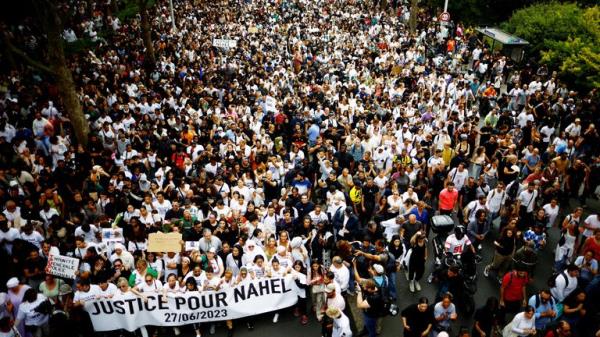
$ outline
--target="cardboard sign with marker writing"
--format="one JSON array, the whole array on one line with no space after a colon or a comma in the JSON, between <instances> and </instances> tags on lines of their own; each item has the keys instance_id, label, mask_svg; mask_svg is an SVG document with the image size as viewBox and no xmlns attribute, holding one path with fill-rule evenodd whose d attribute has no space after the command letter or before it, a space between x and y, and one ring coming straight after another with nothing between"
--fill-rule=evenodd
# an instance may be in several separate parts
<instances>
[{"instance_id":1,"label":"cardboard sign with marker writing","mask_svg":"<svg viewBox=\"0 0 600 337\"><path fill-rule=\"evenodd\" d=\"M169 233L165 234L160 232L149 234L148 245L147 252L181 252L181 243L182 237L181 233Z\"/></svg>"}]
</instances>

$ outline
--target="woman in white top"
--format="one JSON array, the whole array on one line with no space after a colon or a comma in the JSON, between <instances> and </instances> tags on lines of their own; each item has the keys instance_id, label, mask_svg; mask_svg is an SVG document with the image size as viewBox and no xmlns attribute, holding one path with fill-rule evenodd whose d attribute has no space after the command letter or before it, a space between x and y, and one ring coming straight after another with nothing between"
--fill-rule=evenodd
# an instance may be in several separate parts
<instances>
[{"instance_id":1,"label":"woman in white top","mask_svg":"<svg viewBox=\"0 0 600 337\"><path fill-rule=\"evenodd\" d=\"M26 331L32 336L49 336L49 327L48 322L50 314L50 311L42 313L35 309L47 299L43 294L38 294L36 290L30 287L25 293L24 300L19 307L15 322L15 326L18 326L20 322L24 322Z\"/></svg>"},{"instance_id":2,"label":"woman in white top","mask_svg":"<svg viewBox=\"0 0 600 337\"><path fill-rule=\"evenodd\" d=\"M297 295L298 301L295 307L294 312L294 316L300 316L300 323L305 326L308 322L307 309L306 311L307 301L306 289L308 288L307 281L306 269L304 264L301 260L296 260L293 264L292 272L291 272L298 289Z\"/></svg>"},{"instance_id":3,"label":"woman in white top","mask_svg":"<svg viewBox=\"0 0 600 337\"><path fill-rule=\"evenodd\" d=\"M387 199L389 218L394 217L398 215L402 211L404 207L404 203L402 199L399 194L399 192L397 189L392 191L392 195L388 196Z\"/></svg>"},{"instance_id":4,"label":"woman in white top","mask_svg":"<svg viewBox=\"0 0 600 337\"><path fill-rule=\"evenodd\" d=\"M536 334L535 321L535 309L531 306L527 306L523 312L519 313L513 318L512 322L505 327L502 335L505 336L516 337L520 337L533 336Z\"/></svg>"},{"instance_id":5,"label":"woman in white top","mask_svg":"<svg viewBox=\"0 0 600 337\"><path fill-rule=\"evenodd\" d=\"M164 264L162 259L153 252L147 252L146 255L146 260L148 261L148 265L157 272L157 276L156 279L158 280L162 280L164 275L163 271L164 269Z\"/></svg>"},{"instance_id":6,"label":"woman in white top","mask_svg":"<svg viewBox=\"0 0 600 337\"><path fill-rule=\"evenodd\" d=\"M278 257L276 254L271 261L271 265L270 268L268 268L266 277L271 278L281 278L288 274L291 270L291 265L287 268L282 267L279 262ZM278 321L279 315L279 311L276 311L273 318L273 323L277 323Z\"/></svg>"}]
</instances>

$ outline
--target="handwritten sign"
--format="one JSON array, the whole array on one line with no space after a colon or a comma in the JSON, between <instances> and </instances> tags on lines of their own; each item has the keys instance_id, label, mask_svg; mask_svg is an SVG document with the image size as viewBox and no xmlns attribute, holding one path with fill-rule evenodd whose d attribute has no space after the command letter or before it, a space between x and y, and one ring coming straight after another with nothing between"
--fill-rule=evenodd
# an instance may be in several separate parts
<instances>
[{"instance_id":1,"label":"handwritten sign","mask_svg":"<svg viewBox=\"0 0 600 337\"><path fill-rule=\"evenodd\" d=\"M227 49L234 48L237 46L237 40L231 39L213 39L213 46L219 48L223 48Z\"/></svg>"},{"instance_id":2,"label":"handwritten sign","mask_svg":"<svg viewBox=\"0 0 600 337\"><path fill-rule=\"evenodd\" d=\"M48 262L45 270L47 274L49 274L65 278L75 279L76 275L74 274L77 272L79 265L79 259L60 255L49 255Z\"/></svg>"},{"instance_id":3,"label":"handwritten sign","mask_svg":"<svg viewBox=\"0 0 600 337\"><path fill-rule=\"evenodd\" d=\"M181 233L169 233L165 234L160 232L149 234L147 252L181 252L181 243L182 237Z\"/></svg>"}]
</instances>

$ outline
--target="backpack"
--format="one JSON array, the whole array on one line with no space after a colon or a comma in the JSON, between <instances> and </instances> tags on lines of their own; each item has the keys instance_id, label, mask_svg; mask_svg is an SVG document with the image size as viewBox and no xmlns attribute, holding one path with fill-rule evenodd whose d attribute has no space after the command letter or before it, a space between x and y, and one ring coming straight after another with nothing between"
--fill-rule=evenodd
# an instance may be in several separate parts
<instances>
[{"instance_id":1,"label":"backpack","mask_svg":"<svg viewBox=\"0 0 600 337\"><path fill-rule=\"evenodd\" d=\"M537 309L541 303L541 299L539 294L536 294L535 297L535 309ZM551 306L554 306L555 302L554 299L555 298L551 296L550 298L550 302Z\"/></svg>"},{"instance_id":2,"label":"backpack","mask_svg":"<svg viewBox=\"0 0 600 337\"><path fill-rule=\"evenodd\" d=\"M394 299L391 298L389 290L389 279L384 275L382 284L380 284L374 280L378 288L378 294L382 299L382 306L376 310L378 317L384 317L389 315L392 316L396 316L399 311L398 306L395 304Z\"/></svg>"},{"instance_id":3,"label":"backpack","mask_svg":"<svg viewBox=\"0 0 600 337\"><path fill-rule=\"evenodd\" d=\"M547 282L547 284L549 288L553 288L556 287L556 280L559 276L563 275L562 276L565 280L565 288L569 286L569 280L565 272L563 271L559 271L561 272L554 273L551 275Z\"/></svg>"},{"instance_id":4,"label":"backpack","mask_svg":"<svg viewBox=\"0 0 600 337\"><path fill-rule=\"evenodd\" d=\"M389 252L387 252L387 256L388 256L386 265L385 266L385 271L387 275L396 272L396 267L397 269L396 263L396 259L394 255Z\"/></svg>"},{"instance_id":5,"label":"backpack","mask_svg":"<svg viewBox=\"0 0 600 337\"><path fill-rule=\"evenodd\" d=\"M520 186L519 182L515 180L515 181L512 182L510 187L506 193L507 193L507 201L514 201L516 200L518 191Z\"/></svg>"}]
</instances>

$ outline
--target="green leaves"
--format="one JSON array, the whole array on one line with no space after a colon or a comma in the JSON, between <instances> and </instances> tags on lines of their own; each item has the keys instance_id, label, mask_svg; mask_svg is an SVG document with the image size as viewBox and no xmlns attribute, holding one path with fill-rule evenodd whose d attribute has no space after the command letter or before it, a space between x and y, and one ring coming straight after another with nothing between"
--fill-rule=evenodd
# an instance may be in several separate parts
<instances>
[{"instance_id":1,"label":"green leaves","mask_svg":"<svg viewBox=\"0 0 600 337\"><path fill-rule=\"evenodd\" d=\"M502 28L516 35L525 39L531 43L531 52L540 56L542 62L553 68L558 69L562 78L581 88L587 89L600 87L600 7L581 8L576 3L564 3L550 2L531 6L515 12L511 18L503 24Z\"/></svg>"}]
</instances>

